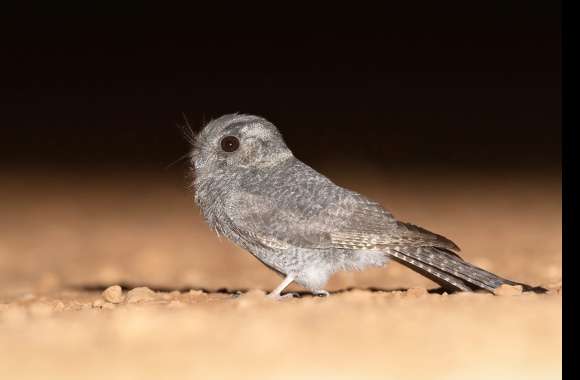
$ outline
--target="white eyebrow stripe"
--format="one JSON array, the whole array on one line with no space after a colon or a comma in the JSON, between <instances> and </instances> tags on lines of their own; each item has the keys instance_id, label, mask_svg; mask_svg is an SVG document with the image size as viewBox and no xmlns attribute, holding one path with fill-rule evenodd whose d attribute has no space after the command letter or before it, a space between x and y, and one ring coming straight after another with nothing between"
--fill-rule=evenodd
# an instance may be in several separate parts
<instances>
[{"instance_id":1,"label":"white eyebrow stripe","mask_svg":"<svg viewBox=\"0 0 580 380\"><path fill-rule=\"evenodd\" d=\"M268 137L272 135L271 131L260 123L259 122L255 122L255 123L246 124L241 130L246 136L264 138Z\"/></svg>"}]
</instances>

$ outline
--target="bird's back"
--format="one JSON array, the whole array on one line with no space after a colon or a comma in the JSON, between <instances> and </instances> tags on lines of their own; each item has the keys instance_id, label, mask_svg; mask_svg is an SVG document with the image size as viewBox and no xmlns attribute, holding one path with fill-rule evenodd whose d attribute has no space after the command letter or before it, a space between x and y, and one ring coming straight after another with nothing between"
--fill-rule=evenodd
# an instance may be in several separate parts
<instances>
[{"instance_id":1,"label":"bird's back","mask_svg":"<svg viewBox=\"0 0 580 380\"><path fill-rule=\"evenodd\" d=\"M397 222L392 215L379 204L355 192L339 186L307 165L293 157L271 170L256 172L255 175L244 176L245 180L240 185L240 191L233 203L238 205L234 219L238 220L241 228L259 232L260 236L266 235L273 239L301 248L314 249L336 248L332 240L332 233L356 230L384 235L396 227Z\"/></svg>"}]
</instances>

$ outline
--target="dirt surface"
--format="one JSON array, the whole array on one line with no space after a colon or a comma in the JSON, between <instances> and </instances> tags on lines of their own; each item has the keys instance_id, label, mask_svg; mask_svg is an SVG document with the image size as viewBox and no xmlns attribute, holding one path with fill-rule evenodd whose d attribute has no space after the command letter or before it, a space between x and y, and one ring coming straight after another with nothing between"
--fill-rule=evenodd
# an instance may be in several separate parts
<instances>
[{"instance_id":1,"label":"dirt surface","mask_svg":"<svg viewBox=\"0 0 580 380\"><path fill-rule=\"evenodd\" d=\"M83 177L47 174L43 178L8 175L0 178L0 377L4 379L177 379L190 378L307 379L329 378L434 379L561 379L561 189L559 176L505 176L481 175L437 177L360 172L356 175L332 174L337 183L358 190L386 205L399 219L411 221L459 243L465 259L508 278L551 288L549 295L522 293L515 289L503 289L497 294L441 294L433 283L392 262L387 268L335 275L327 286L332 295L322 299L303 293L301 298L275 302L263 296L281 280L246 253L207 229L182 181L170 172L157 177L126 173Z\"/></svg>"}]
</instances>

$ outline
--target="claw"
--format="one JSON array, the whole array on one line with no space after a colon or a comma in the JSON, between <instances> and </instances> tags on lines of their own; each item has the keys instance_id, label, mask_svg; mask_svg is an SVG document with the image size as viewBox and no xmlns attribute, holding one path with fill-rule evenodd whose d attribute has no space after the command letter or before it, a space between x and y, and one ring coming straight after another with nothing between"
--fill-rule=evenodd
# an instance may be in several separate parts
<instances>
[{"instance_id":1,"label":"claw","mask_svg":"<svg viewBox=\"0 0 580 380\"><path fill-rule=\"evenodd\" d=\"M324 290L317 290L312 292L313 295L319 297L327 297L331 294L328 291Z\"/></svg>"},{"instance_id":2,"label":"claw","mask_svg":"<svg viewBox=\"0 0 580 380\"><path fill-rule=\"evenodd\" d=\"M266 296L269 298L276 300L280 300L292 298L300 298L300 295L297 293L287 293L282 295L280 294L270 293Z\"/></svg>"}]
</instances>

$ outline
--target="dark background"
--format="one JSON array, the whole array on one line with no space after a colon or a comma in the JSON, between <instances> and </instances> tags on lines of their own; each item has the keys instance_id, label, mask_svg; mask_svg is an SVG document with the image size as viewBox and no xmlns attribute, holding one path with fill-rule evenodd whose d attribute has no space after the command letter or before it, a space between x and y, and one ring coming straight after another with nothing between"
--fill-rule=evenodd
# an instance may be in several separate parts
<instances>
[{"instance_id":1,"label":"dark background","mask_svg":"<svg viewBox=\"0 0 580 380\"><path fill-rule=\"evenodd\" d=\"M297 156L313 165L325 162L366 162L386 170L408 167L431 167L476 170L559 170L561 145L560 3L544 1L539 8L530 3L500 3L474 7L391 9L372 19L359 15L337 21L331 14L314 22L296 18L282 23L280 14L269 17L226 19L214 14L187 14L185 20L161 17L74 18L49 17L3 22L2 144L0 167L32 172L48 168L63 170L114 169L160 171L189 149L175 124L183 122L182 111L195 129L226 112L256 113L274 121Z\"/></svg>"}]
</instances>

